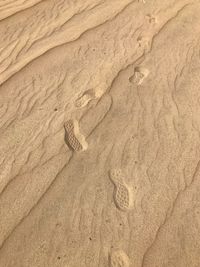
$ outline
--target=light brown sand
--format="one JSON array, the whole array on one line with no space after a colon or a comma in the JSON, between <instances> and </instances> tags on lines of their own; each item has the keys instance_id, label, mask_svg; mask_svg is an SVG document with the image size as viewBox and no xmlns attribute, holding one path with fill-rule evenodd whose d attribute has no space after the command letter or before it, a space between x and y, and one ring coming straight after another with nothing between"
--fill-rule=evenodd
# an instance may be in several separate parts
<instances>
[{"instance_id":1,"label":"light brown sand","mask_svg":"<svg viewBox=\"0 0 200 267\"><path fill-rule=\"evenodd\" d=\"M200 1L195 0L29 0L0 0L0 267L200 267ZM69 120L76 122L69 135L71 140L66 139L66 124ZM74 145L68 146L71 141Z\"/></svg>"}]
</instances>

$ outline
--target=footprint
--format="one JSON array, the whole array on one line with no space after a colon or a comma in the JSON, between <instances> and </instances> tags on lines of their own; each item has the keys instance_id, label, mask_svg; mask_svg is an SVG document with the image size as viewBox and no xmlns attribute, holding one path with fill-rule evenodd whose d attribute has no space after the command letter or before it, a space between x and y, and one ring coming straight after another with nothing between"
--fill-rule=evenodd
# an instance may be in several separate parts
<instances>
[{"instance_id":1,"label":"footprint","mask_svg":"<svg viewBox=\"0 0 200 267\"><path fill-rule=\"evenodd\" d=\"M156 24L157 22L157 18L154 16L150 14L148 14L145 16L149 23L152 24Z\"/></svg>"},{"instance_id":2,"label":"footprint","mask_svg":"<svg viewBox=\"0 0 200 267\"><path fill-rule=\"evenodd\" d=\"M101 90L96 90L96 91L92 89L88 89L90 90L85 91L82 96L78 98L75 102L75 107L80 108L84 107L93 99L95 99L101 96L102 94Z\"/></svg>"},{"instance_id":3,"label":"footprint","mask_svg":"<svg viewBox=\"0 0 200 267\"><path fill-rule=\"evenodd\" d=\"M118 208L123 211L127 211L128 210L132 207L133 203L133 194L128 185L126 184L124 176L121 169L112 169L110 172L110 178L114 185L115 185L114 198L115 203Z\"/></svg>"},{"instance_id":4,"label":"footprint","mask_svg":"<svg viewBox=\"0 0 200 267\"><path fill-rule=\"evenodd\" d=\"M75 120L74 120L71 119L64 123L65 131L65 140L67 144L72 150L77 151L83 151L87 149L88 147L88 145L86 141L84 136L80 133L78 122Z\"/></svg>"},{"instance_id":5,"label":"footprint","mask_svg":"<svg viewBox=\"0 0 200 267\"><path fill-rule=\"evenodd\" d=\"M120 250L116 250L112 252L111 251L110 258L110 266L113 267L128 267L130 266L130 262L129 258L124 251Z\"/></svg>"},{"instance_id":6,"label":"footprint","mask_svg":"<svg viewBox=\"0 0 200 267\"><path fill-rule=\"evenodd\" d=\"M135 70L134 74L129 79L130 82L134 84L141 85L145 78L147 78L147 77L149 74L149 70L143 67L136 67Z\"/></svg>"},{"instance_id":7,"label":"footprint","mask_svg":"<svg viewBox=\"0 0 200 267\"><path fill-rule=\"evenodd\" d=\"M143 50L147 52L149 50L150 46L150 40L148 36L140 36L137 38L137 42L139 47L145 49Z\"/></svg>"}]
</instances>

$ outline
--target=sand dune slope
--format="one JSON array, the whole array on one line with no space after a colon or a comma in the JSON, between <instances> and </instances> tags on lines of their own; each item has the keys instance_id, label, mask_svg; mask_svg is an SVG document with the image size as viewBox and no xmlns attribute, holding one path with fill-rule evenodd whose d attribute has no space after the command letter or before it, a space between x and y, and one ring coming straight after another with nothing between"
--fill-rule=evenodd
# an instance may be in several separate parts
<instances>
[{"instance_id":1,"label":"sand dune slope","mask_svg":"<svg viewBox=\"0 0 200 267\"><path fill-rule=\"evenodd\" d=\"M126 0L0 0L0 203L0 267L183 267L200 267L200 26L200 2L196 0L140 1Z\"/></svg>"}]
</instances>

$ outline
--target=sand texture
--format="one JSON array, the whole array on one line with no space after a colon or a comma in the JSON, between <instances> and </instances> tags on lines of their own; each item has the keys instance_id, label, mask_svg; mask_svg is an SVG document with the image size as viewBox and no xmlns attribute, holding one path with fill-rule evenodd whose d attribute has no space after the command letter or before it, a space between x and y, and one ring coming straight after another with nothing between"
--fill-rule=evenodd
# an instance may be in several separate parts
<instances>
[{"instance_id":1,"label":"sand texture","mask_svg":"<svg viewBox=\"0 0 200 267\"><path fill-rule=\"evenodd\" d=\"M200 0L11 0L0 0L0 267L200 267Z\"/></svg>"}]
</instances>

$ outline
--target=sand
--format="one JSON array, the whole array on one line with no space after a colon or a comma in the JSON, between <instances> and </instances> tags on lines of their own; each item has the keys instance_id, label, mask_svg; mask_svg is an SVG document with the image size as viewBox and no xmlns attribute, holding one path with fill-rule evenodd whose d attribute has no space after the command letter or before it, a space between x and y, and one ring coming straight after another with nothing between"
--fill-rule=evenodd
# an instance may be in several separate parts
<instances>
[{"instance_id":1,"label":"sand","mask_svg":"<svg viewBox=\"0 0 200 267\"><path fill-rule=\"evenodd\" d=\"M0 0L0 7L0 267L200 267L200 38L200 2L196 0L47 0Z\"/></svg>"}]
</instances>

